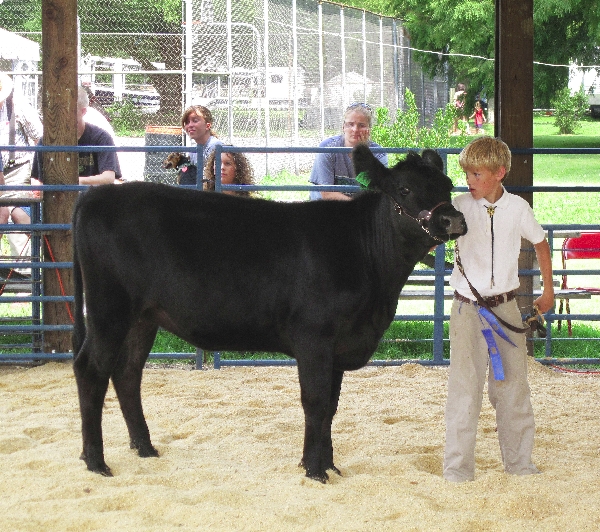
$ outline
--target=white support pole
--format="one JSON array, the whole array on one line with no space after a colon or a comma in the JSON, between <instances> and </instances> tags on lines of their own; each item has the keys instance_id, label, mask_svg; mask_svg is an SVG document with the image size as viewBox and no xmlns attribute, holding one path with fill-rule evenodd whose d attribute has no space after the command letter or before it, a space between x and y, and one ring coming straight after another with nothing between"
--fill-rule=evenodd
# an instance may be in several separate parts
<instances>
[{"instance_id":1,"label":"white support pole","mask_svg":"<svg viewBox=\"0 0 600 532\"><path fill-rule=\"evenodd\" d=\"M113 87L114 101L119 102L123 101L123 93L125 86L125 74L113 74ZM119 72L123 72L123 60L120 58L116 58L113 65L113 69Z\"/></svg>"},{"instance_id":2,"label":"white support pole","mask_svg":"<svg viewBox=\"0 0 600 532\"><path fill-rule=\"evenodd\" d=\"M270 142L270 100L269 53L269 0L263 0L264 28L264 39L263 43L264 63L264 74L265 118L265 146L269 146ZM269 175L269 154L265 152L265 175Z\"/></svg>"},{"instance_id":3,"label":"white support pole","mask_svg":"<svg viewBox=\"0 0 600 532\"><path fill-rule=\"evenodd\" d=\"M319 1L318 8L318 25L319 47L319 71L320 103L320 114L321 118L320 137L322 140L325 136L325 114L324 83L324 62L323 58L324 54L323 43L323 24L322 5Z\"/></svg>"},{"instance_id":4,"label":"white support pole","mask_svg":"<svg viewBox=\"0 0 600 532\"><path fill-rule=\"evenodd\" d=\"M294 134L294 145L299 147L299 120L298 115L299 111L298 102L298 51L297 28L297 5L296 0L293 0L292 5L292 20L293 58L292 65L293 71L292 75L293 85L293 110L294 118L293 122ZM299 175L299 154L295 153L294 159L295 169L295 174Z\"/></svg>"},{"instance_id":5,"label":"white support pole","mask_svg":"<svg viewBox=\"0 0 600 532\"><path fill-rule=\"evenodd\" d=\"M184 0L185 14L185 39L184 48L185 50L183 60L185 73L184 76L184 96L183 100L185 109L192 105L192 100L193 80L192 76L193 68L193 0Z\"/></svg>"},{"instance_id":6,"label":"white support pole","mask_svg":"<svg viewBox=\"0 0 600 532\"><path fill-rule=\"evenodd\" d=\"M231 0L226 0L226 9L227 13L226 20L227 44L227 67L229 79L228 102L228 112L229 134L229 140L232 144L234 143L233 132L233 110L232 103L233 105L232 94L233 90L234 76L232 71L233 67L232 33L232 4Z\"/></svg>"},{"instance_id":7,"label":"white support pole","mask_svg":"<svg viewBox=\"0 0 600 532\"><path fill-rule=\"evenodd\" d=\"M362 41L363 63L363 102L367 103L367 53L366 30L366 12L367 11L363 10L362 15Z\"/></svg>"},{"instance_id":8,"label":"white support pole","mask_svg":"<svg viewBox=\"0 0 600 532\"><path fill-rule=\"evenodd\" d=\"M344 8L340 6L340 30L341 48L342 90L342 109L345 109L348 105L346 90L346 63L345 40L345 31Z\"/></svg>"},{"instance_id":9,"label":"white support pole","mask_svg":"<svg viewBox=\"0 0 600 532\"><path fill-rule=\"evenodd\" d=\"M379 16L379 41L380 63L380 107L384 107L384 58L383 35L383 17Z\"/></svg>"}]
</instances>

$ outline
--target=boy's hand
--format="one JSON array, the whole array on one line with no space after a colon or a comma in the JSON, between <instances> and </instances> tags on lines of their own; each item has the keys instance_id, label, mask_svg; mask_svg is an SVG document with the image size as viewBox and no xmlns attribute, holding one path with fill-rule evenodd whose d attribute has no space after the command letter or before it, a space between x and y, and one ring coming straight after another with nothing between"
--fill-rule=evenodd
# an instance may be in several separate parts
<instances>
[{"instance_id":1,"label":"boy's hand","mask_svg":"<svg viewBox=\"0 0 600 532\"><path fill-rule=\"evenodd\" d=\"M525 321L530 328L532 332L536 331L539 337L544 338L547 336L547 332L543 315L539 311L538 307L534 305L534 308L531 314L526 317Z\"/></svg>"},{"instance_id":2,"label":"boy's hand","mask_svg":"<svg viewBox=\"0 0 600 532\"><path fill-rule=\"evenodd\" d=\"M541 296L537 298L534 302L534 306L538 307L540 313L545 313L552 309L554 305L554 291L553 290L549 291L544 291Z\"/></svg>"}]
</instances>

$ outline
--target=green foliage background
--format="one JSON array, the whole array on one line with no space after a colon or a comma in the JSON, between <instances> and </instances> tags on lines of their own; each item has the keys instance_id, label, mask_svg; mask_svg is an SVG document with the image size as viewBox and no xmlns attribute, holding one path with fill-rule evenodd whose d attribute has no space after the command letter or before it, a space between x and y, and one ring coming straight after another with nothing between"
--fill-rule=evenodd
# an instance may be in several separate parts
<instances>
[{"instance_id":1,"label":"green foliage background","mask_svg":"<svg viewBox=\"0 0 600 532\"><path fill-rule=\"evenodd\" d=\"M463 82L467 84L469 89L467 108L472 107L476 93L482 92L492 97L494 89L495 0L345 0L346 4L403 19L414 48L439 53L416 53L416 60L425 66L430 73L440 73L449 72L451 83ZM596 1L584 0L533 0L534 66L534 108L548 108L557 91L567 86L569 73L568 68L553 65L568 65L573 61L581 65L596 65L600 63L600 10ZM475 56L471 57L442 54L462 54Z\"/></svg>"}]
</instances>

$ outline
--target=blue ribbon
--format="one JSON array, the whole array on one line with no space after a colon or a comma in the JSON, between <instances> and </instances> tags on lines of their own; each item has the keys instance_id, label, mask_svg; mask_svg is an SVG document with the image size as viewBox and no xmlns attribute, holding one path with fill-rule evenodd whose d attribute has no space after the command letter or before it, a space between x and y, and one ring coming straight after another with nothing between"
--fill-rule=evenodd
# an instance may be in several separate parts
<instances>
[{"instance_id":1,"label":"blue ribbon","mask_svg":"<svg viewBox=\"0 0 600 532\"><path fill-rule=\"evenodd\" d=\"M512 346L517 347L514 343L506 334L502 328L496 317L487 309L480 306L479 309L479 314L485 318L488 323L497 334L503 339L511 344Z\"/></svg>"},{"instance_id":2,"label":"blue ribbon","mask_svg":"<svg viewBox=\"0 0 600 532\"><path fill-rule=\"evenodd\" d=\"M486 340L492 368L495 380L504 380L504 374L502 362L498 348L498 347L494 338L492 329L484 328L482 332Z\"/></svg>"},{"instance_id":3,"label":"blue ribbon","mask_svg":"<svg viewBox=\"0 0 600 532\"><path fill-rule=\"evenodd\" d=\"M494 338L493 333L494 332L503 339L515 347L517 347L515 343L511 340L505 332L495 316L486 308L479 306L478 309L479 315L485 319L492 329L486 328L482 329L482 332L486 341L495 380L504 380L504 373L501 359L498 347Z\"/></svg>"}]
</instances>

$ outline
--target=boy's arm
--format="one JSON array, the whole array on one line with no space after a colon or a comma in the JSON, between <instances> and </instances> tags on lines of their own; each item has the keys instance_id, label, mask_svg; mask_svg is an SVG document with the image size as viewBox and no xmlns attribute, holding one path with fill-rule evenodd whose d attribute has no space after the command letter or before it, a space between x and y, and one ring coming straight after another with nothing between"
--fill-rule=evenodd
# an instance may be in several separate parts
<instances>
[{"instance_id":1,"label":"boy's arm","mask_svg":"<svg viewBox=\"0 0 600 532\"><path fill-rule=\"evenodd\" d=\"M554 291L552 271L552 261L550 248L546 238L539 243L534 245L536 255L539 266L543 284L543 294L534 301L534 305L538 306L540 312L544 313L550 310L554 305Z\"/></svg>"},{"instance_id":2,"label":"boy's arm","mask_svg":"<svg viewBox=\"0 0 600 532\"><path fill-rule=\"evenodd\" d=\"M79 185L90 185L115 184L115 172L111 170L106 170L100 174L92 176L79 176Z\"/></svg>"}]
</instances>

